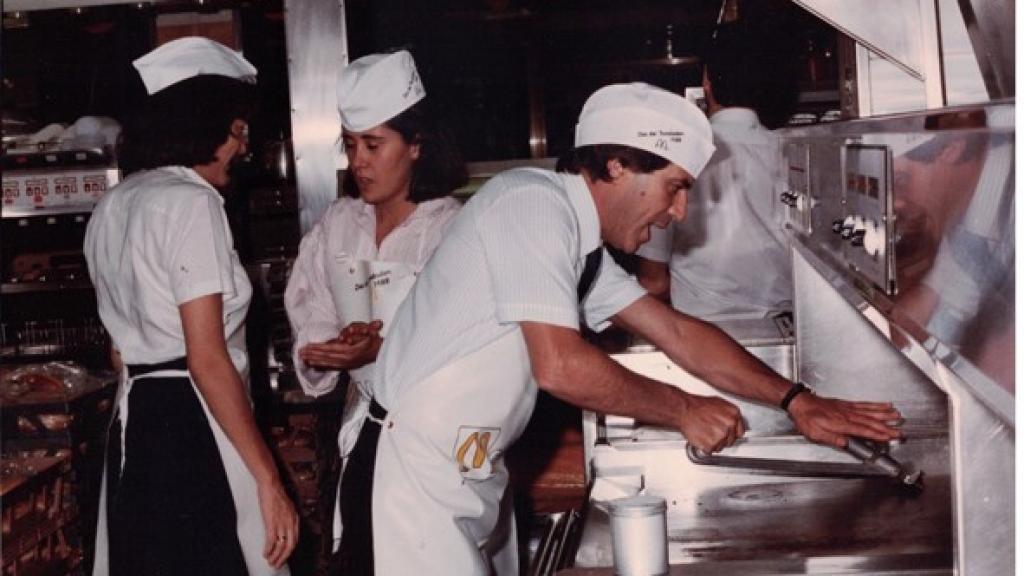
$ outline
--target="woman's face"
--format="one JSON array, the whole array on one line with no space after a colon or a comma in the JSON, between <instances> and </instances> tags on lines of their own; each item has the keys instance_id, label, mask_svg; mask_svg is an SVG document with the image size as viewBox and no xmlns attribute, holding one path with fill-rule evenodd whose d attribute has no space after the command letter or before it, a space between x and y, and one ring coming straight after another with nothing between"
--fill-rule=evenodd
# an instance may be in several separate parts
<instances>
[{"instance_id":1,"label":"woman's face","mask_svg":"<svg viewBox=\"0 0 1024 576\"><path fill-rule=\"evenodd\" d=\"M225 187L230 181L230 170L235 160L248 152L248 124L242 120L236 119L232 124L227 138L223 144L215 150L215 160L207 164L193 167L196 172L216 188Z\"/></svg>"},{"instance_id":2,"label":"woman's face","mask_svg":"<svg viewBox=\"0 0 1024 576\"><path fill-rule=\"evenodd\" d=\"M343 138L345 151L349 162L349 169L358 188L362 200L372 205L379 205L394 201L404 201L408 199L412 175L412 168L420 153L420 144L409 144L402 138L401 134L384 125L380 125L362 132L344 131Z\"/></svg>"}]
</instances>

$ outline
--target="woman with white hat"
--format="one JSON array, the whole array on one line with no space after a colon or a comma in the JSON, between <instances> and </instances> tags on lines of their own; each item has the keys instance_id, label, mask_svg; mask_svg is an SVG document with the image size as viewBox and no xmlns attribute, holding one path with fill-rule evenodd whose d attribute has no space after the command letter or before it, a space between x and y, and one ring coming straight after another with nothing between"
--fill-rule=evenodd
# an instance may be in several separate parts
<instances>
[{"instance_id":1,"label":"woman with white hat","mask_svg":"<svg viewBox=\"0 0 1024 576\"><path fill-rule=\"evenodd\" d=\"M368 456L356 444L363 421L376 410L370 398L376 356L394 314L461 205L449 193L466 182L466 168L455 145L427 109L426 95L411 54L403 50L392 53L368 55L353 62L341 72L338 88L339 109L348 168L343 185L345 196L336 201L303 240L285 292L285 304L295 335L294 360L299 382L308 395L318 396L334 391L341 373L347 371L350 379L339 442L344 467L335 519L336 567L348 574L372 573L368 486L372 469L357 464ZM363 274L353 279L348 273Z\"/></svg>"},{"instance_id":2,"label":"woman with white hat","mask_svg":"<svg viewBox=\"0 0 1024 576\"><path fill-rule=\"evenodd\" d=\"M286 562L298 539L298 517L282 486L274 461L255 424L248 394L244 323L252 289L234 248L218 188L229 184L231 163L248 150L248 118L253 108L256 69L236 52L206 38L190 37L168 42L134 62L149 93L139 117L128 124L120 158L129 177L106 193L94 210L86 232L84 251L97 295L98 312L125 366L107 445L107 460L97 530L94 574L247 574L288 575Z\"/></svg>"}]
</instances>

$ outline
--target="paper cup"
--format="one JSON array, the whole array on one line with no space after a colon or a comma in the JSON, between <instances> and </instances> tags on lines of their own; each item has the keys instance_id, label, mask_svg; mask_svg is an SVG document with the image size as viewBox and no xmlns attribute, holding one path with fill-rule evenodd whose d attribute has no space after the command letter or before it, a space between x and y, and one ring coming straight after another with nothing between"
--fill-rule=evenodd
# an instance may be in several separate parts
<instances>
[{"instance_id":1,"label":"paper cup","mask_svg":"<svg viewBox=\"0 0 1024 576\"><path fill-rule=\"evenodd\" d=\"M330 289L335 306L339 316L345 325L355 322L369 322L371 313L371 292L369 284L369 261L355 259L346 254L338 254L332 260L329 272Z\"/></svg>"}]
</instances>

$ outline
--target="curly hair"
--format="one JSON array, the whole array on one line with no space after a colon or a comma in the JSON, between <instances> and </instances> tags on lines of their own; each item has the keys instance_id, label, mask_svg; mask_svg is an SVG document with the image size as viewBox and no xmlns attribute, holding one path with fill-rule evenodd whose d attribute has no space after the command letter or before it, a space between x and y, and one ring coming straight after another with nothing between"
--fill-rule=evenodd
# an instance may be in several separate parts
<instances>
[{"instance_id":1,"label":"curly hair","mask_svg":"<svg viewBox=\"0 0 1024 576\"><path fill-rule=\"evenodd\" d=\"M254 86L238 80L218 75L198 75L175 84L149 96L127 122L119 146L118 162L125 174L164 166L177 165L190 167L215 161L215 152L227 139L233 121L237 119L248 121L257 109L257 94Z\"/></svg>"},{"instance_id":2,"label":"curly hair","mask_svg":"<svg viewBox=\"0 0 1024 576\"><path fill-rule=\"evenodd\" d=\"M468 174L463 157L450 131L439 123L427 104L423 100L382 124L399 134L407 145L420 144L420 157L413 163L409 197L410 201L416 203L449 195L468 181ZM351 197L359 197L359 191L350 169L345 175L342 185L343 192Z\"/></svg>"}]
</instances>

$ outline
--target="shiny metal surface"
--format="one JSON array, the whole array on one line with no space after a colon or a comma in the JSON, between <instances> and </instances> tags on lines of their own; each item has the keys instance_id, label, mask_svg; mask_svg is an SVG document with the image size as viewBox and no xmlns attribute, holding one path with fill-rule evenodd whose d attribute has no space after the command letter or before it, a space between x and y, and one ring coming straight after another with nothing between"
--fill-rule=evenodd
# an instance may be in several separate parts
<instances>
[{"instance_id":1,"label":"shiny metal surface","mask_svg":"<svg viewBox=\"0 0 1024 576\"><path fill-rule=\"evenodd\" d=\"M798 4L823 20L851 39L849 46L841 46L840 51L844 61L840 89L845 115L864 117L987 101L1013 95L1014 27L1012 2L977 0L915 0L846 2L842 0L793 0Z\"/></svg>"},{"instance_id":2,"label":"shiny metal surface","mask_svg":"<svg viewBox=\"0 0 1024 576\"><path fill-rule=\"evenodd\" d=\"M820 479L698 466L687 460L681 439L642 446L635 442L615 442L598 448L594 463L599 468L592 495L593 500L636 491L665 498L668 503L669 563L683 573L745 574L870 573L953 573L953 544L948 452L944 436L915 438L892 448L893 456L924 469L928 484L921 494L902 489L889 478L851 479ZM853 463L857 460L846 453L791 437L755 438L725 452L734 458L768 454L795 460ZM608 516L596 505L589 506L576 560L577 569L611 566L611 539Z\"/></svg>"},{"instance_id":3,"label":"shiny metal surface","mask_svg":"<svg viewBox=\"0 0 1024 576\"><path fill-rule=\"evenodd\" d=\"M309 231L332 201L337 198L338 183L337 172L340 155L340 123L337 111L336 75L348 62L346 29L344 15L344 3L339 0L285 0L285 21L291 113L291 132L302 234Z\"/></svg>"},{"instance_id":4,"label":"shiny metal surface","mask_svg":"<svg viewBox=\"0 0 1024 576\"><path fill-rule=\"evenodd\" d=\"M1014 0L958 0L961 13L966 24L967 31L973 45L989 95L994 99L1015 96L1015 56L1014 43L1015 33Z\"/></svg>"},{"instance_id":5,"label":"shiny metal surface","mask_svg":"<svg viewBox=\"0 0 1024 576\"><path fill-rule=\"evenodd\" d=\"M803 245L826 260L903 332L934 355L942 355L944 364L969 384L988 389L994 384L1007 391L996 403L1006 406L1014 391L1014 299L1015 273L1013 159L1015 148L1012 101L981 106L949 108L939 112L910 114L784 130L787 150L809 149L809 198L812 226L808 235L793 227ZM894 271L895 287L883 286L873 278L850 269L849 245L832 232L831 222L859 215L845 188L843 164L845 151L856 145L886 146L889 150L892 174L889 213L883 215L891 249L885 256Z\"/></svg>"},{"instance_id":6,"label":"shiny metal surface","mask_svg":"<svg viewBox=\"0 0 1024 576\"><path fill-rule=\"evenodd\" d=\"M932 338L919 342L865 297L845 272L831 268L832 264L804 246L794 246L798 368L802 378L819 389L833 389L845 383L883 399L886 390L907 419L905 430L909 437L937 435L940 427L948 428L949 464L953 509L956 568L963 574L1005 574L1012 573L1014 529L1014 432L1013 397L1007 390L991 382L966 361ZM931 488L931 474L925 470L926 491ZM944 396L947 409L938 404Z\"/></svg>"},{"instance_id":7,"label":"shiny metal surface","mask_svg":"<svg viewBox=\"0 0 1024 576\"><path fill-rule=\"evenodd\" d=\"M737 400L750 429L745 439L718 455L730 459L769 459L791 463L770 469L711 466L696 463L687 458L685 441L678 432L645 426L628 419L584 413L585 453L592 479L590 501L573 569L562 574L611 574L612 544L608 517L600 502L640 493L663 497L668 502L669 560L672 574L813 574L856 573L953 574L953 526L950 480L951 465L944 396L937 390L931 400L908 397L899 405L908 415L908 441L889 448L892 459L925 473L925 490L917 495L889 477L861 478L821 478L821 467L860 473L865 464L848 452L810 443L795 434L787 416L776 408ZM674 365L659 351L615 355L617 360L630 369L699 394L721 394ZM901 386L910 389L934 389L934 385L911 368L886 374L891 388L899 378L917 379ZM854 379L829 389L835 396L863 398L869 395ZM892 362L906 362L879 343Z\"/></svg>"},{"instance_id":8,"label":"shiny metal surface","mask_svg":"<svg viewBox=\"0 0 1024 576\"><path fill-rule=\"evenodd\" d=\"M798 4L857 42L857 90L864 93L858 101L858 113L863 116L892 112L940 107L946 104L942 70L942 53L936 2L932 0L877 0L850 2L839 0L793 0ZM877 16L882 13L886 14L885 19Z\"/></svg>"}]
</instances>

